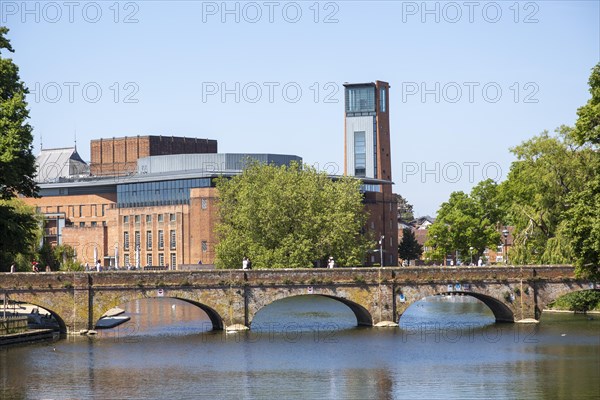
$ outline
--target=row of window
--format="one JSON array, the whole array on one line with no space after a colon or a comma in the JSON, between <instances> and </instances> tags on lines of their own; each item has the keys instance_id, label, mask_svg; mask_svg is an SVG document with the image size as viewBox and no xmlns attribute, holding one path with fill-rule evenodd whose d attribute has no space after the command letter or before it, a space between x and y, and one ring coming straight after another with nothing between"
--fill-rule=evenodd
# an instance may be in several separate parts
<instances>
[{"instance_id":1,"label":"row of window","mask_svg":"<svg viewBox=\"0 0 600 400\"><path fill-rule=\"evenodd\" d=\"M105 216L107 210L111 208L111 204L88 204L86 205L80 205L58 206L46 206L44 212L47 213L59 213L66 212L66 218L79 218L92 217ZM36 212L41 213L42 211L42 207L36 207Z\"/></svg>"},{"instance_id":2,"label":"row of window","mask_svg":"<svg viewBox=\"0 0 600 400\"><path fill-rule=\"evenodd\" d=\"M89 226L94 227L98 226L98 222L96 221L91 221L89 224ZM86 227L86 222L79 222L79 227L83 228ZM107 222L105 221L101 221L101 225L103 226L107 226Z\"/></svg>"},{"instance_id":3,"label":"row of window","mask_svg":"<svg viewBox=\"0 0 600 400\"><path fill-rule=\"evenodd\" d=\"M129 223L131 219L130 217L133 217L133 220L135 224L139 224L141 222L142 216L140 215L128 216L130 215L127 215L123 216L123 221L124 225ZM171 212L168 216L169 222L176 222L176 214L172 213ZM151 224L152 222L153 215L149 214L145 216L145 221L147 224ZM165 214L157 214L157 221L160 223L164 222L165 216Z\"/></svg>"},{"instance_id":4,"label":"row of window","mask_svg":"<svg viewBox=\"0 0 600 400\"><path fill-rule=\"evenodd\" d=\"M128 253L124 253L124 267L131 266L137 266L136 263L135 255L131 255ZM170 253L170 265L173 269L177 264L177 253ZM154 263L153 254L146 254L146 261L145 265L151 266L155 265ZM158 266L165 266L165 253L158 253ZM141 267L142 265L142 260L139 260Z\"/></svg>"},{"instance_id":5,"label":"row of window","mask_svg":"<svg viewBox=\"0 0 600 400\"><path fill-rule=\"evenodd\" d=\"M151 230L147 230L146 233L146 239L145 244L147 250L153 250L153 234ZM176 249L176 230L169 230L169 249ZM126 230L123 235L123 249L126 251L130 249L130 233ZM165 241L163 229L157 231L158 236L157 241L158 249L163 249ZM134 249L141 248L141 231L134 231Z\"/></svg>"}]
</instances>

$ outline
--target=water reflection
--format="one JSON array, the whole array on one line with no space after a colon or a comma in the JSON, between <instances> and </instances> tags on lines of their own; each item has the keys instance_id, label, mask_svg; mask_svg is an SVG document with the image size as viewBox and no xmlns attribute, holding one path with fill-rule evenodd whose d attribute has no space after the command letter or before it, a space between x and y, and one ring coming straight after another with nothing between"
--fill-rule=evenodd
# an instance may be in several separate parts
<instances>
[{"instance_id":1,"label":"water reflection","mask_svg":"<svg viewBox=\"0 0 600 400\"><path fill-rule=\"evenodd\" d=\"M489 324L494 319L483 304L464 302L447 303L435 298L422 307L415 307L400 320L417 322L429 321L422 332L414 329L353 328L357 319L348 314L337 322L338 311L326 306L319 308L312 301L306 304L290 302L283 308L264 308L263 322L284 321L300 323L310 328L295 332L260 330L231 334L212 331L198 331L208 319L193 305L181 304L191 310L178 310L180 304L160 299L126 305L137 328L135 335L106 337L72 337L55 343L13 347L0 349L0 399L125 398L147 399L164 398L271 398L302 399L373 398L384 399L515 398L524 399L600 397L597 379L600 374L600 320L568 315L544 315L539 325ZM335 323L349 329L321 331L316 336L314 327L333 317ZM473 326L466 330L450 330L445 323L466 321ZM436 321L446 334L430 333ZM158 316L148 317L150 310Z\"/></svg>"},{"instance_id":2,"label":"water reflection","mask_svg":"<svg viewBox=\"0 0 600 400\"><path fill-rule=\"evenodd\" d=\"M295 334L302 336L302 332L312 332L318 337L321 331L323 336L327 336L327 332L335 330L351 329L357 327L357 321L356 317L349 307L338 301L325 296L311 295L289 297L276 301L261 309L254 317L251 327L253 331L262 332L275 332L291 335Z\"/></svg>"},{"instance_id":3,"label":"water reflection","mask_svg":"<svg viewBox=\"0 0 600 400\"><path fill-rule=\"evenodd\" d=\"M206 313L200 308L181 300L169 298L147 298L132 301L119 306L126 312L122 315L131 317L129 321L114 328L99 330L99 337L112 338L120 338L127 341L139 336L168 336L198 334L212 329L212 324Z\"/></svg>"},{"instance_id":4,"label":"water reflection","mask_svg":"<svg viewBox=\"0 0 600 400\"><path fill-rule=\"evenodd\" d=\"M442 296L432 296L421 300L411 305L400 318L399 324L402 329L411 330L436 329L448 327L455 329L471 329L490 325L495 323L495 318L491 310L479 300L469 296L446 295Z\"/></svg>"}]
</instances>

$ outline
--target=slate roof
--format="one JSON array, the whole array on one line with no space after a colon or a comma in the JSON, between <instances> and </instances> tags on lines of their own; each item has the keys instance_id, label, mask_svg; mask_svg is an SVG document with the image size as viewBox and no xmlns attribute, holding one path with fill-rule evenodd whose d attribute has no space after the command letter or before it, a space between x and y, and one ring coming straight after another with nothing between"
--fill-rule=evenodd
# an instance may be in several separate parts
<instances>
[{"instance_id":1,"label":"slate roof","mask_svg":"<svg viewBox=\"0 0 600 400\"><path fill-rule=\"evenodd\" d=\"M43 149L36 158L36 165L38 173L36 177L36 182L54 182L61 178L65 178L89 174L89 167L77 152L76 147L69 147L67 148Z\"/></svg>"}]
</instances>

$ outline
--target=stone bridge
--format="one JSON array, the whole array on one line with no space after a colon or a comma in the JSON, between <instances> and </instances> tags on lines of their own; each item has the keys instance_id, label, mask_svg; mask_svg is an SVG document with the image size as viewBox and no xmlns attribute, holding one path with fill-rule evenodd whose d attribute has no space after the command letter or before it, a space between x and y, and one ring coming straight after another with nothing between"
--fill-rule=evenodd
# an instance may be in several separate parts
<instances>
[{"instance_id":1,"label":"stone bridge","mask_svg":"<svg viewBox=\"0 0 600 400\"><path fill-rule=\"evenodd\" d=\"M591 282L575 278L573 266L508 266L504 267L472 267L372 268L306 269L171 271L76 273L59 272L45 273L0 273L0 300L5 293L11 301L34 304L49 311L59 322L62 332L77 332L82 329L92 329L100 317L109 309L136 299L155 297L168 297L182 300L204 309L216 330L237 324L250 326L255 315L260 309L279 299L302 295L325 296L346 304L355 313L358 325L370 326L387 321L397 322L407 308L424 297L455 292L474 297L486 304L494 314L497 322L513 322L531 318L539 319L541 312L549 302L567 293L596 287Z\"/></svg>"}]
</instances>

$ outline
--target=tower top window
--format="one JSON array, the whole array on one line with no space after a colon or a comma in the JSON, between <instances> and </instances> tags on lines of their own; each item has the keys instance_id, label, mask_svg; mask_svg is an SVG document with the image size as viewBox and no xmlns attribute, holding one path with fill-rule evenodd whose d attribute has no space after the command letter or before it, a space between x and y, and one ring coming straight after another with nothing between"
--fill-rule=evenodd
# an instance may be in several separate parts
<instances>
[{"instance_id":1,"label":"tower top window","mask_svg":"<svg viewBox=\"0 0 600 400\"><path fill-rule=\"evenodd\" d=\"M346 112L375 112L375 87L371 86L359 86L357 87L346 87Z\"/></svg>"}]
</instances>

